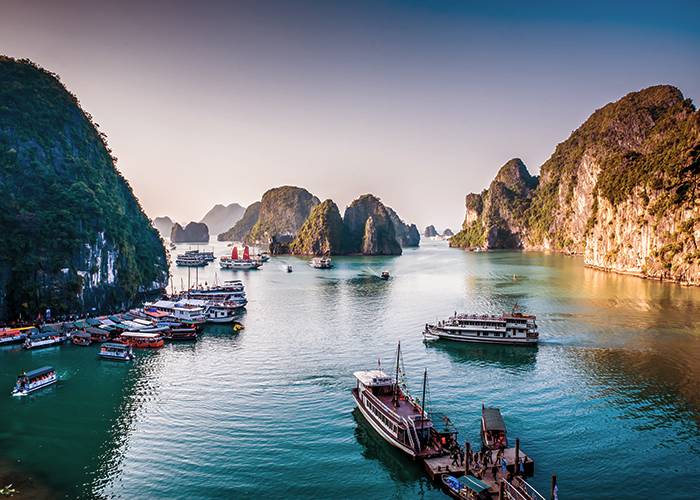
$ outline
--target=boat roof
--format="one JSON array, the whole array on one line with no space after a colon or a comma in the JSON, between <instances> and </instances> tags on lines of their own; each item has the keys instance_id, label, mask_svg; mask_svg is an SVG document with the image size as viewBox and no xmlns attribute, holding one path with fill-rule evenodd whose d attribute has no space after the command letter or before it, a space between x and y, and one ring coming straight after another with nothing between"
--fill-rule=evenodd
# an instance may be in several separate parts
<instances>
[{"instance_id":1,"label":"boat roof","mask_svg":"<svg viewBox=\"0 0 700 500\"><path fill-rule=\"evenodd\" d=\"M36 377L53 372L54 371L55 371L53 367L49 366L46 366L29 372L18 376L18 378L25 378L23 377L31 378Z\"/></svg>"},{"instance_id":2,"label":"boat roof","mask_svg":"<svg viewBox=\"0 0 700 500\"><path fill-rule=\"evenodd\" d=\"M125 350L129 348L130 347L126 344L116 343L108 343L110 342L102 344L103 349L104 347L116 349L121 349Z\"/></svg>"},{"instance_id":3,"label":"boat roof","mask_svg":"<svg viewBox=\"0 0 700 500\"><path fill-rule=\"evenodd\" d=\"M444 413L436 412L428 412L428 415L433 424L434 429L440 434L458 434L457 430L450 420Z\"/></svg>"},{"instance_id":4,"label":"boat roof","mask_svg":"<svg viewBox=\"0 0 700 500\"><path fill-rule=\"evenodd\" d=\"M367 387L379 386L394 385L394 379L382 371L380 370L367 370L365 371L359 371L354 373L354 375L363 385Z\"/></svg>"},{"instance_id":5,"label":"boat roof","mask_svg":"<svg viewBox=\"0 0 700 500\"><path fill-rule=\"evenodd\" d=\"M144 338L151 339L163 337L159 334L155 333L150 333L130 332L126 332L121 334L122 337L135 338Z\"/></svg>"},{"instance_id":6,"label":"boat roof","mask_svg":"<svg viewBox=\"0 0 700 500\"><path fill-rule=\"evenodd\" d=\"M95 327L88 327L84 330L88 333L95 335L105 335L109 333L107 330L101 328Z\"/></svg>"},{"instance_id":7,"label":"boat roof","mask_svg":"<svg viewBox=\"0 0 700 500\"><path fill-rule=\"evenodd\" d=\"M488 408L484 407L482 410L482 415L485 429L492 430L507 431L501 415L499 408Z\"/></svg>"},{"instance_id":8,"label":"boat roof","mask_svg":"<svg viewBox=\"0 0 700 500\"><path fill-rule=\"evenodd\" d=\"M32 339L40 339L58 335L61 335L61 332L60 332L52 330L50 331L39 333L37 333L30 335L31 340Z\"/></svg>"},{"instance_id":9,"label":"boat roof","mask_svg":"<svg viewBox=\"0 0 700 500\"><path fill-rule=\"evenodd\" d=\"M474 477L470 476L463 476L457 479L463 485L477 493L490 489L488 488L490 487Z\"/></svg>"},{"instance_id":10,"label":"boat roof","mask_svg":"<svg viewBox=\"0 0 700 500\"><path fill-rule=\"evenodd\" d=\"M73 337L86 338L91 338L91 334L85 331L80 331L72 334Z\"/></svg>"}]
</instances>

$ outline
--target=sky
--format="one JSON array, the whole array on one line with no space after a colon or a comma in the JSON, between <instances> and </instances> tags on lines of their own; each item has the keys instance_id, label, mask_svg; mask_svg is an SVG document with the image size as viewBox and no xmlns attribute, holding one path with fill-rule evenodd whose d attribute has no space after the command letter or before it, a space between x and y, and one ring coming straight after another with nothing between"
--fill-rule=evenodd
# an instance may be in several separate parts
<instances>
[{"instance_id":1,"label":"sky","mask_svg":"<svg viewBox=\"0 0 700 500\"><path fill-rule=\"evenodd\" d=\"M200 0L196 1L0 0L0 54L31 60L57 74L107 136L119 168L150 218L166 215L179 222L199 221L216 204L253 204L270 188L286 185L303 186L322 201L331 197L342 212L357 197L371 192L422 232L427 225L458 231L465 217L464 196L487 188L503 163L521 157L533 176L561 143L597 109L630 93L657 84L673 84L697 104L700 97L700 6L698 0L561 2L418 0Z\"/></svg>"}]
</instances>

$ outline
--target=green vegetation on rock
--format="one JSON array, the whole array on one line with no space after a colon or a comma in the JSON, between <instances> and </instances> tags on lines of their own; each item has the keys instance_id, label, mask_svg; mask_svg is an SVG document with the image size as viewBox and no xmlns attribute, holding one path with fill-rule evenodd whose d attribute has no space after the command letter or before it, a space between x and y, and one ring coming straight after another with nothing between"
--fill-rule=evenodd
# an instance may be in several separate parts
<instances>
[{"instance_id":1,"label":"green vegetation on rock","mask_svg":"<svg viewBox=\"0 0 700 500\"><path fill-rule=\"evenodd\" d=\"M236 222L234 226L227 231L220 233L217 237L217 241L242 241L244 236L254 227L258 220L260 210L261 202L255 202L246 208L245 212L242 218Z\"/></svg>"},{"instance_id":2,"label":"green vegetation on rock","mask_svg":"<svg viewBox=\"0 0 700 500\"><path fill-rule=\"evenodd\" d=\"M144 213L129 184L115 168L116 159L106 144L106 137L78 101L60 82L57 76L29 61L0 56L0 287L4 296L0 309L2 317L33 316L48 309L55 315L79 311L89 306L101 309L131 304L136 298L136 294L156 287L167 279L167 260L162 240Z\"/></svg>"},{"instance_id":3,"label":"green vegetation on rock","mask_svg":"<svg viewBox=\"0 0 700 500\"><path fill-rule=\"evenodd\" d=\"M305 189L292 186L284 186L268 190L262 197L258 219L256 223L252 228L243 238L244 242L250 244L269 244L273 239L278 242L283 243L292 241L301 227L307 219L314 208L320 204L320 200Z\"/></svg>"},{"instance_id":4,"label":"green vegetation on rock","mask_svg":"<svg viewBox=\"0 0 700 500\"><path fill-rule=\"evenodd\" d=\"M344 250L342 246L344 226L343 221L337 206L332 200L329 199L315 207L293 241L289 246L289 252L293 254L325 256L343 254Z\"/></svg>"}]
</instances>

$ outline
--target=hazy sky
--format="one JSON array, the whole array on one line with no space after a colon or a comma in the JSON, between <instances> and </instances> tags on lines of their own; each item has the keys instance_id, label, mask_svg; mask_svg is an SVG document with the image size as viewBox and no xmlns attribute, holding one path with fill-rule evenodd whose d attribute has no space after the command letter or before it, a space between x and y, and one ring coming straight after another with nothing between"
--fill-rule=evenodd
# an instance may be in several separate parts
<instances>
[{"instance_id":1,"label":"hazy sky","mask_svg":"<svg viewBox=\"0 0 700 500\"><path fill-rule=\"evenodd\" d=\"M406 222L458 230L464 220L464 195L486 189L500 167L514 156L522 159L533 175L561 142L595 110L629 93L655 84L672 84L696 102L700 95L700 1L537 1L306 1L280 0L214 1L0 0L0 54L30 59L58 75L105 132L121 169L150 218L167 214L181 223L201 219L213 205L237 202L246 206L258 200L267 189L287 184L304 187L321 199L332 198L341 210L361 194L373 193L394 209Z\"/></svg>"}]
</instances>

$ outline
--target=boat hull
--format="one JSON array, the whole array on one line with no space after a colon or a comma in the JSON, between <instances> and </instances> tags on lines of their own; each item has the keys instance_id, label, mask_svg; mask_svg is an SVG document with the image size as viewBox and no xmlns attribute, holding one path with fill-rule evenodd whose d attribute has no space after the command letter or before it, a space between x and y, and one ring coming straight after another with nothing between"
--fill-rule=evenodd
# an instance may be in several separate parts
<instances>
[{"instance_id":1,"label":"boat hull","mask_svg":"<svg viewBox=\"0 0 700 500\"><path fill-rule=\"evenodd\" d=\"M56 377L38 386L32 388L19 391L13 390L12 396L24 396L54 384L58 381L58 377Z\"/></svg>"},{"instance_id":2,"label":"boat hull","mask_svg":"<svg viewBox=\"0 0 700 500\"><path fill-rule=\"evenodd\" d=\"M361 400L358 389L354 387L351 392L357 406L365 419L383 439L393 446L415 458L416 454L414 450L397 440L380 425L373 414L369 411Z\"/></svg>"},{"instance_id":3,"label":"boat hull","mask_svg":"<svg viewBox=\"0 0 700 500\"><path fill-rule=\"evenodd\" d=\"M514 345L536 346L538 342L538 338L489 337L480 336L470 333L457 333L440 329L430 325L423 333L428 338L436 338L460 342L487 344Z\"/></svg>"},{"instance_id":4,"label":"boat hull","mask_svg":"<svg viewBox=\"0 0 700 500\"><path fill-rule=\"evenodd\" d=\"M98 356L102 359L117 361L128 361L133 359L133 355L115 356L117 355L107 355L102 353L98 353Z\"/></svg>"}]
</instances>

